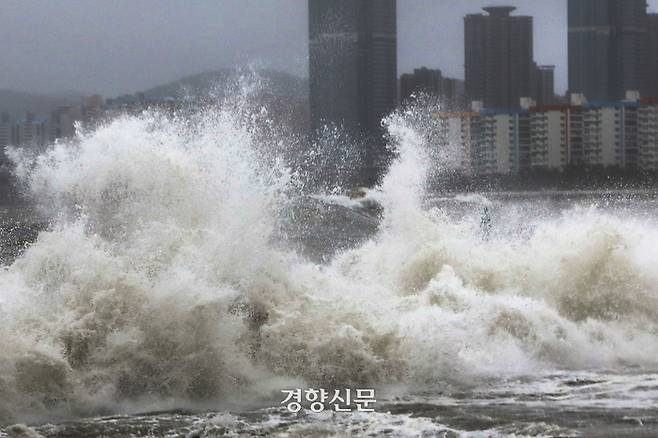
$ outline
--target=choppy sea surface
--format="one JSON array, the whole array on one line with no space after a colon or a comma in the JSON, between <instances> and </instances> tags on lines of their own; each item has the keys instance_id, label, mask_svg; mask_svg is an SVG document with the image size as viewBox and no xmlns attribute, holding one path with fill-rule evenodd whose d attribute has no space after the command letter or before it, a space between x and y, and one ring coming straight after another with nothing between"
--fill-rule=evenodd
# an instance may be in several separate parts
<instances>
[{"instance_id":1,"label":"choppy sea surface","mask_svg":"<svg viewBox=\"0 0 658 438\"><path fill-rule=\"evenodd\" d=\"M255 436L308 437L347 436L436 437L546 436L623 436L654 437L658 428L657 405L658 375L623 373L566 373L508 380L474 389L448 391L443 394L411 395L382 400L374 413L355 412L345 413L303 411L295 414L276 406L261 409L218 412L210 410L184 410L98 417L33 426L16 425L6 430L3 436L92 437L105 436L170 437L185 436L196 437L232 436L247 437Z\"/></svg>"},{"instance_id":2,"label":"choppy sea surface","mask_svg":"<svg viewBox=\"0 0 658 438\"><path fill-rule=\"evenodd\" d=\"M386 121L397 156L379 187L346 195L344 190L302 190L302 176L291 171L274 153L286 139L261 133L263 110L251 116L238 98L190 121L154 114L121 117L70 142L56 144L44 152L9 151L18 183L30 199L32 209L3 212L0 284L0 437L251 436L658 436L658 203L655 191L534 192L445 195L424 186L434 165L422 129L408 113L396 114ZM375 388L376 412L288 412L281 404L281 389L306 388Z\"/></svg>"}]
</instances>

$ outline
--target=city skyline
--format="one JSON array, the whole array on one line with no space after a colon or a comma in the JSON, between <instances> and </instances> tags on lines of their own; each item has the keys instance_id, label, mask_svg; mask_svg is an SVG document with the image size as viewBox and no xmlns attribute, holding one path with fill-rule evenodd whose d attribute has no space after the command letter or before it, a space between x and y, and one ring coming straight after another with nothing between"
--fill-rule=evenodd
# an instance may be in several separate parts
<instances>
[{"instance_id":1,"label":"city skyline","mask_svg":"<svg viewBox=\"0 0 658 438\"><path fill-rule=\"evenodd\" d=\"M192 3L143 1L137 4L121 0L102 7L74 0L53 3L40 0L6 0L4 13L0 18L0 39L13 42L0 48L0 56L12 62L5 63L0 88L46 93L74 90L89 94L97 92L109 96L134 92L193 73L248 64L279 69L307 76L307 3L293 0L247 0L240 2L196 2ZM482 6L508 4L517 6L517 14L534 16L536 35L561 29L553 38L535 38L535 57L538 64L556 64L556 93L565 92L567 82L567 8L565 0L536 3L531 0L505 1L500 0L460 2L456 0L445 0L439 5L429 0L400 0L398 7L398 73L405 73L422 66L441 69L446 76L463 79L463 15L480 12ZM658 12L658 0L649 0L650 10Z\"/></svg>"}]
</instances>

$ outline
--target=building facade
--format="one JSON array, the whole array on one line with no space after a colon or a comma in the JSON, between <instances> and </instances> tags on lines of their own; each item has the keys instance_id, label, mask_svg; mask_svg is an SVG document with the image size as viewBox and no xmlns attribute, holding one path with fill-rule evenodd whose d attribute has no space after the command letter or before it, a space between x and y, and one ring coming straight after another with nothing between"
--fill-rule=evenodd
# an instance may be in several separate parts
<instances>
[{"instance_id":1,"label":"building facade","mask_svg":"<svg viewBox=\"0 0 658 438\"><path fill-rule=\"evenodd\" d=\"M556 170L563 169L568 164L569 144L569 131L568 127L569 107L565 105L553 105L551 106L539 106L531 109L531 141L530 156L532 169L547 169Z\"/></svg>"},{"instance_id":2,"label":"building facade","mask_svg":"<svg viewBox=\"0 0 658 438\"><path fill-rule=\"evenodd\" d=\"M654 13L647 15L647 49L648 77L647 90L644 97L658 97L658 14Z\"/></svg>"},{"instance_id":3,"label":"building facade","mask_svg":"<svg viewBox=\"0 0 658 438\"><path fill-rule=\"evenodd\" d=\"M11 142L12 145L20 145L26 147L41 147L46 145L49 140L48 120L36 117L34 114L27 112L25 117L14 124Z\"/></svg>"},{"instance_id":4,"label":"building facade","mask_svg":"<svg viewBox=\"0 0 658 438\"><path fill-rule=\"evenodd\" d=\"M521 108L511 109L487 109L475 108L471 113L441 113L437 116L457 119L461 125L461 145L469 162L462 167L469 172L482 175L522 173L528 170L547 170L560 171L570 167L611 168L648 171L658 171L658 98L639 99L637 92L631 92L622 101L608 102L587 101L582 95L572 95L570 104L536 105L531 101L522 102Z\"/></svg>"},{"instance_id":5,"label":"building facade","mask_svg":"<svg viewBox=\"0 0 658 438\"><path fill-rule=\"evenodd\" d=\"M0 148L4 149L4 148L12 143L12 126L10 116L6 113L2 113L0 116Z\"/></svg>"},{"instance_id":6,"label":"building facade","mask_svg":"<svg viewBox=\"0 0 658 438\"><path fill-rule=\"evenodd\" d=\"M479 111L443 111L435 114L435 116L443 121L444 131L444 135L450 145L458 145L457 149L460 156L460 169L469 175L475 172L471 165L476 162L473 157L473 153L475 152L473 140L480 137L482 132L482 125Z\"/></svg>"},{"instance_id":7,"label":"building facade","mask_svg":"<svg viewBox=\"0 0 658 438\"><path fill-rule=\"evenodd\" d=\"M361 130L371 133L379 131L381 120L395 108L397 101L397 43L396 0L309 0L310 100L311 124L314 131L326 124L339 124L348 129Z\"/></svg>"},{"instance_id":8,"label":"building facade","mask_svg":"<svg viewBox=\"0 0 658 438\"><path fill-rule=\"evenodd\" d=\"M555 65L541 65L536 67L535 74L535 97L538 105L550 105L555 103L555 82L554 78L555 74Z\"/></svg>"},{"instance_id":9,"label":"building facade","mask_svg":"<svg viewBox=\"0 0 658 438\"><path fill-rule=\"evenodd\" d=\"M366 139L363 157L363 168L359 172L357 184L372 185L380 177L388 157L383 138L382 119L393 111L398 102L397 77L397 37L396 0L309 0L309 60L310 108L311 128L313 132L320 132L325 126L334 125L340 126L352 134Z\"/></svg>"},{"instance_id":10,"label":"building facade","mask_svg":"<svg viewBox=\"0 0 658 438\"><path fill-rule=\"evenodd\" d=\"M658 98L643 99L638 109L638 166L641 170L648 171L658 171Z\"/></svg>"},{"instance_id":11,"label":"building facade","mask_svg":"<svg viewBox=\"0 0 658 438\"><path fill-rule=\"evenodd\" d=\"M601 106L585 108L583 112L583 164L590 166L597 166L606 167L616 165L616 151L620 144L620 133L618 130L620 121L618 111L613 106Z\"/></svg>"},{"instance_id":12,"label":"building facade","mask_svg":"<svg viewBox=\"0 0 658 438\"><path fill-rule=\"evenodd\" d=\"M570 92L584 94L588 100L610 101L623 99L627 90L637 90L644 96L647 92L650 79L648 75L649 62L647 56L648 50L646 0L568 0L568 26L569 88Z\"/></svg>"},{"instance_id":13,"label":"building facade","mask_svg":"<svg viewBox=\"0 0 658 438\"><path fill-rule=\"evenodd\" d=\"M520 108L511 110L500 110L484 109L478 112L476 116L471 116L462 121L470 126L466 129L470 135L470 167L475 174L487 175L517 173L524 171L529 168L530 130L530 120L528 110Z\"/></svg>"},{"instance_id":14,"label":"building facade","mask_svg":"<svg viewBox=\"0 0 658 438\"><path fill-rule=\"evenodd\" d=\"M463 99L463 81L456 79L444 77L441 70L422 67L409 74L404 74L400 76L400 102L403 102L411 97L414 93L425 93L439 97L446 105L451 105L460 103Z\"/></svg>"},{"instance_id":15,"label":"building facade","mask_svg":"<svg viewBox=\"0 0 658 438\"><path fill-rule=\"evenodd\" d=\"M483 8L488 14L469 14L464 18L465 40L465 86L468 99L482 101L486 108L517 108L520 97L534 97L535 67L533 59L533 17L510 15L516 8L500 6Z\"/></svg>"}]
</instances>

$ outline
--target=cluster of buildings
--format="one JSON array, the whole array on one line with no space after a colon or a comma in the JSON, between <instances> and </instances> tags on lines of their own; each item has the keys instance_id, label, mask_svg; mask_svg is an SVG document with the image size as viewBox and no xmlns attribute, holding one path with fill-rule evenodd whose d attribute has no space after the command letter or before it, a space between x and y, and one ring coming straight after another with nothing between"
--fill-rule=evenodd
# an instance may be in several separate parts
<instances>
[{"instance_id":1,"label":"cluster of buildings","mask_svg":"<svg viewBox=\"0 0 658 438\"><path fill-rule=\"evenodd\" d=\"M4 113L0 114L0 147L4 148L9 145L22 144L24 143L29 144L44 145L50 140L49 125L48 121L40 118L36 118L34 114L28 112L23 119L13 121L8 113Z\"/></svg>"},{"instance_id":2,"label":"cluster of buildings","mask_svg":"<svg viewBox=\"0 0 658 438\"><path fill-rule=\"evenodd\" d=\"M473 14L465 17L465 58L466 92L471 102L471 112L438 114L446 122L445 128L458 126L467 168L476 174L495 174L518 173L536 170L563 170L568 167L613 167L622 169L652 171L658 170L656 155L658 151L656 118L658 87L658 14L648 14L646 0L568 0L569 40L569 90L566 98L557 98L553 93L553 68L537 66L532 57L532 18L512 15L514 7L497 7L483 8L489 15Z\"/></svg>"},{"instance_id":3,"label":"cluster of buildings","mask_svg":"<svg viewBox=\"0 0 658 438\"><path fill-rule=\"evenodd\" d=\"M557 96L554 91L554 66L536 63L533 51L533 17L514 15L514 6L493 6L464 17L464 80L445 77L439 69L418 68L397 78L397 0L309 0L309 103L311 132L321 132L327 125L336 125L365 140L361 184L373 184L379 177L388 157L381 120L401 103L420 92L439 96L450 111L435 113L442 131L460 143L463 150L463 168L475 174L519 173L536 170L562 170L568 167L612 167L653 171L658 170L658 14L648 14L646 0L567 0L569 88L565 96ZM0 148L13 144L40 146L74 134L77 121L87 124L109 114L138 111L151 106L174 110L184 108L190 103L171 97L150 97L138 94L105 101L99 95L86 98L78 105L58 108L46 119L29 113L15 121L6 114L0 115ZM276 104L285 106L287 101L279 99Z\"/></svg>"},{"instance_id":4,"label":"cluster of buildings","mask_svg":"<svg viewBox=\"0 0 658 438\"><path fill-rule=\"evenodd\" d=\"M50 117L37 117L34 113L28 112L22 118L12 119L8 113L0 113L0 151L9 145L19 145L36 148L45 146L59 139L74 136L77 122L88 124L98 119L103 110L104 101L101 96L95 95L82 99L79 105L63 106L59 107L51 112Z\"/></svg>"},{"instance_id":5,"label":"cluster of buildings","mask_svg":"<svg viewBox=\"0 0 658 438\"><path fill-rule=\"evenodd\" d=\"M139 94L122 96L114 99L105 99L100 95L93 95L82 98L78 104L58 107L50 113L48 117L40 116L28 111L22 117L13 118L7 113L0 113L0 167L7 161L4 152L6 147L19 145L27 148L38 149L51 144L58 140L73 137L79 127L90 128L106 119L122 113L137 113L151 107L157 107L164 110L178 109L185 105L184 101L170 97L150 97Z\"/></svg>"},{"instance_id":6,"label":"cluster of buildings","mask_svg":"<svg viewBox=\"0 0 658 438\"><path fill-rule=\"evenodd\" d=\"M541 169L560 170L570 166L657 170L658 138L658 82L658 14L648 14L646 0L568 0L569 89L565 96L556 96L554 89L554 66L536 63L533 51L533 17L515 15L513 6L485 7L484 12L464 16L464 81L444 77L441 71L421 67L397 79L396 36L396 0L309 0L310 94L311 126L314 131L327 124L336 124L371 137L369 170L375 176L385 149L380 139L382 117L394 110L398 103L418 92L438 95L453 110L436 114L447 134L461 142L464 154L463 166L476 174L496 174L517 173Z\"/></svg>"},{"instance_id":7,"label":"cluster of buildings","mask_svg":"<svg viewBox=\"0 0 658 438\"><path fill-rule=\"evenodd\" d=\"M561 171L569 167L595 167L658 171L658 98L640 99L638 92L629 92L626 99L614 102L589 101L581 94L572 94L570 103L537 106L533 99L522 99L522 106L514 109L496 109L474 108L475 111L443 112L435 115L443 121L441 125L445 135L460 142L464 153L463 167L474 174L487 175L517 173L526 173L530 171Z\"/></svg>"},{"instance_id":8,"label":"cluster of buildings","mask_svg":"<svg viewBox=\"0 0 658 438\"><path fill-rule=\"evenodd\" d=\"M399 82L399 87L400 101L404 102L413 96L418 93L423 93L438 96L446 105L454 107L463 105L465 96L464 89L464 81L443 76L441 69L428 69L426 66L421 68L415 69L413 73L405 74L401 74Z\"/></svg>"}]
</instances>

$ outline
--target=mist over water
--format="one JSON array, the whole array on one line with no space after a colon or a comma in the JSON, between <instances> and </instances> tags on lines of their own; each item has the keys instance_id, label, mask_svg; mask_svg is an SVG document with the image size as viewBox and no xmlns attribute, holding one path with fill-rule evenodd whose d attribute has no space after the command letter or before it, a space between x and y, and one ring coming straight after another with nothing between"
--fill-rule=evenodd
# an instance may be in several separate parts
<instances>
[{"instance_id":1,"label":"mist over water","mask_svg":"<svg viewBox=\"0 0 658 438\"><path fill-rule=\"evenodd\" d=\"M279 399L278 389L308 386L334 388L373 386L391 395L439 393L447 388L471 388L510 378L568 371L655 371L658 367L658 230L655 218L631 210L621 214L593 207L570 208L555 216L507 208L494 211L493 233L485 239L472 214L457 216L434 204L424 188L429 174L450 160L450 151L437 155L428 144L426 106L408 107L384 121L396 155L379 188L356 200L340 194L345 188L325 184L315 197L306 197L308 177L286 165L286 148L294 142L268 124L268 111L251 105L248 93L239 93L206 112L185 119L154 113L120 117L71 141L55 144L37 156L11 150L19 182L51 224L0 277L0 423L159 409L255 406ZM301 217L289 214L294 205L317 202L340 206L343 217L369 224L366 232L356 233L321 263L299 252L281 232ZM466 199L478 216L481 205L492 205L488 199ZM323 146L331 150L343 136L329 133Z\"/></svg>"}]
</instances>

